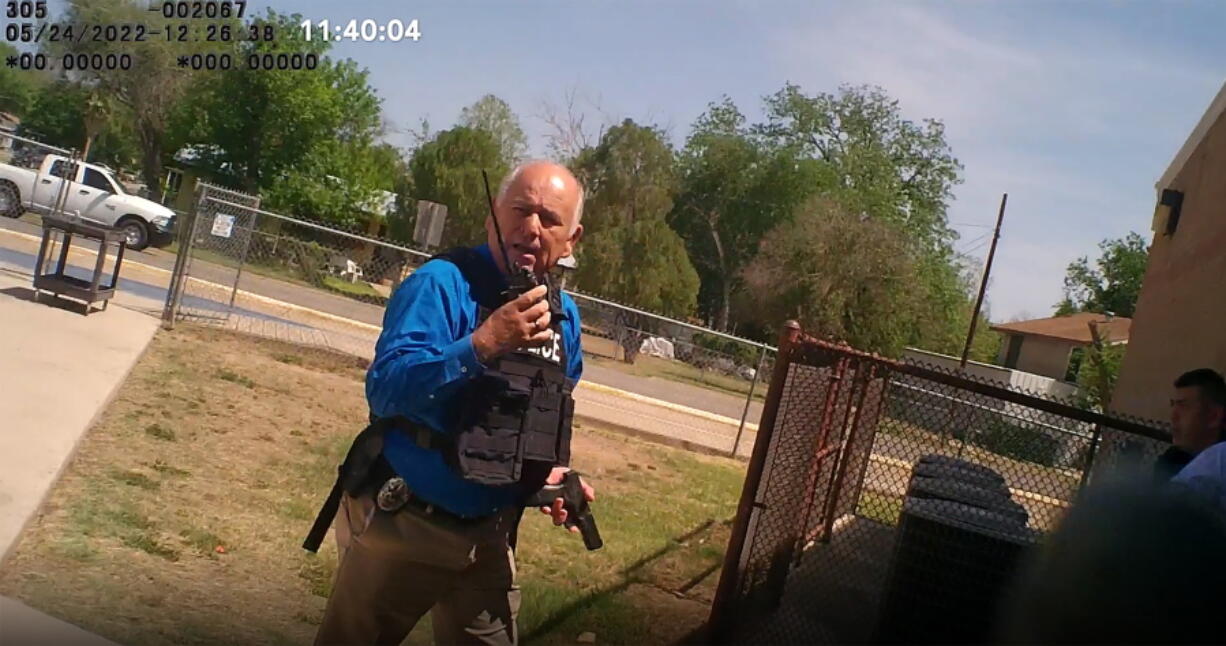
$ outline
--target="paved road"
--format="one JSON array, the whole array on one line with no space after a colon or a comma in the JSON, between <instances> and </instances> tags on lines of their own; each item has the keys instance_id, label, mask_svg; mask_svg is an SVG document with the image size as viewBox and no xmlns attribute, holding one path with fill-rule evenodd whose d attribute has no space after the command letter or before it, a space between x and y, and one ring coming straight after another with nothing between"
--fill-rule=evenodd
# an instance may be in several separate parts
<instances>
[{"instance_id":1,"label":"paved road","mask_svg":"<svg viewBox=\"0 0 1226 646\"><path fill-rule=\"evenodd\" d=\"M746 398L667 379L632 375L588 360L584 367L584 379L634 393L706 411L739 421L744 413ZM763 404L756 400L751 403L746 421L751 424L757 424L761 416ZM759 383L757 392L763 392L767 384Z\"/></svg>"},{"instance_id":2,"label":"paved road","mask_svg":"<svg viewBox=\"0 0 1226 646\"><path fill-rule=\"evenodd\" d=\"M589 361L585 367L585 380L726 417L739 422L744 412L745 399L718 391L660 378L646 378L629 374ZM241 288L250 293L380 327L384 308L287 282L245 272L241 279ZM37 242L3 234L3 229L40 237L41 227L27 220L35 217L28 214L24 220L0 219L0 263L28 271L32 270ZM134 264L121 272L120 287L122 291L134 292L142 296L144 310L151 311L165 298L170 275L136 268ZM221 311L226 297L216 290L206 291L196 286L189 286L184 304L200 310ZM192 264L192 277L224 285L232 284L235 270L197 259ZM174 265L174 256L165 250L152 249L126 252L125 262L140 263L169 271ZM280 320L296 318L290 313L283 311L253 311L257 305L240 297L240 315ZM756 401L751 404L746 422L755 425L761 416L762 404ZM70 261L77 274L87 278L93 269L85 264L89 259ZM313 320L304 322L317 327L321 322ZM372 331L362 331L362 336L377 334ZM291 324L301 324L297 321L285 320Z\"/></svg>"},{"instance_id":3,"label":"paved road","mask_svg":"<svg viewBox=\"0 0 1226 646\"><path fill-rule=\"evenodd\" d=\"M338 295L245 271L240 278L239 287L244 291L322 312L373 325L381 325L384 308ZM193 259L191 275L195 278L228 286L233 284L237 270L198 259ZM174 267L175 256L167 251L150 247L143 251L126 251L125 261L138 262L170 271ZM28 214L21 219L0 218L0 228L41 237L42 229L37 223L37 215Z\"/></svg>"}]
</instances>

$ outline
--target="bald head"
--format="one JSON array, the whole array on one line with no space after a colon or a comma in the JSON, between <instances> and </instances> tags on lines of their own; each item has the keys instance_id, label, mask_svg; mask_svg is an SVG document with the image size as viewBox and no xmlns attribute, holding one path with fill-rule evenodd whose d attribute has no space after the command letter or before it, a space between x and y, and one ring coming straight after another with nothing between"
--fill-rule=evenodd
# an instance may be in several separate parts
<instances>
[{"instance_id":1,"label":"bald head","mask_svg":"<svg viewBox=\"0 0 1226 646\"><path fill-rule=\"evenodd\" d=\"M550 161L532 161L519 165L503 179L495 204L495 211L504 240L507 254L512 264L531 268L539 277L554 266L558 260L571 254L583 231L581 223L584 192L577 179L566 167ZM488 240L500 269L506 272L492 220L487 218Z\"/></svg>"}]
</instances>

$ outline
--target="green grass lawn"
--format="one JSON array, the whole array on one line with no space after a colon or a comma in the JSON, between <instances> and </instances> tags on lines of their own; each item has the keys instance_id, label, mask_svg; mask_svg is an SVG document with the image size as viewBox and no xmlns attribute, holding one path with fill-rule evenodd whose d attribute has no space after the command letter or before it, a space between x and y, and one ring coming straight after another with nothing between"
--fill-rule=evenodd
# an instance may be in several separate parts
<instances>
[{"instance_id":1,"label":"green grass lawn","mask_svg":"<svg viewBox=\"0 0 1226 646\"><path fill-rule=\"evenodd\" d=\"M365 421L364 362L348 356L184 324L159 334L96 426L88 434L0 574L0 592L122 644L309 644L320 620L336 567L335 541L330 535L317 555L305 552L300 546L350 441ZM640 441L585 425L576 430L572 463L598 490L593 509L605 542L604 549L588 553L579 537L553 526L547 517L531 510L522 523L518 566L524 595L520 624L525 643L574 643L579 633L594 632L599 643L670 644L705 622L744 474L743 464ZM428 621L408 639L415 644L431 643Z\"/></svg>"},{"instance_id":2,"label":"green grass lawn","mask_svg":"<svg viewBox=\"0 0 1226 646\"><path fill-rule=\"evenodd\" d=\"M355 299L384 305L387 299L369 284L363 281L359 281L352 283L335 276L325 275L322 280L325 286L330 290Z\"/></svg>"}]
</instances>

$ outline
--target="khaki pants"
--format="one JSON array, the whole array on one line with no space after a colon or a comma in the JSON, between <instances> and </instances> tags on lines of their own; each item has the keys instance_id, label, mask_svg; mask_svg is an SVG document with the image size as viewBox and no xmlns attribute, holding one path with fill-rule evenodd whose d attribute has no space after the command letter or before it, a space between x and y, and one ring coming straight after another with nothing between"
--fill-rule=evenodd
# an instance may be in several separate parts
<instances>
[{"instance_id":1,"label":"khaki pants","mask_svg":"<svg viewBox=\"0 0 1226 646\"><path fill-rule=\"evenodd\" d=\"M425 613L431 610L435 644L516 645L518 640L517 621L520 596L512 547L522 509L511 509L474 524L462 525L446 518L429 516L409 506L392 515L377 510L371 497L353 498L345 495L334 525L339 547L339 567L323 620L316 637L316 644L400 644Z\"/></svg>"}]
</instances>

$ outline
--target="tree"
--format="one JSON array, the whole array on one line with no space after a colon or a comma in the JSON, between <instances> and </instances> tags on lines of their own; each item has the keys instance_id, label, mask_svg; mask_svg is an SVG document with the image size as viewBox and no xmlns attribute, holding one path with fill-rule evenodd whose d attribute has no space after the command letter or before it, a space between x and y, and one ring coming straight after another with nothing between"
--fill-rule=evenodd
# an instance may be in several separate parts
<instances>
[{"instance_id":1,"label":"tree","mask_svg":"<svg viewBox=\"0 0 1226 646\"><path fill-rule=\"evenodd\" d=\"M1069 264L1064 282L1064 298L1057 306L1056 316L1061 316L1079 312L1111 313L1117 316L1130 317L1134 314L1148 262L1148 245L1139 234L1133 232L1120 239L1104 239L1099 245L1101 254L1092 267L1088 258L1084 256Z\"/></svg>"},{"instance_id":2,"label":"tree","mask_svg":"<svg viewBox=\"0 0 1226 646\"><path fill-rule=\"evenodd\" d=\"M579 268L574 280L578 289L641 308L675 316L687 316L694 311L699 281L681 238L667 225L666 216L672 208L677 185L673 151L657 128L636 124L633 120L627 119L607 131L597 147L583 151L576 162L576 173L587 190L584 213L585 241L577 256Z\"/></svg>"},{"instance_id":3,"label":"tree","mask_svg":"<svg viewBox=\"0 0 1226 646\"><path fill-rule=\"evenodd\" d=\"M699 283L698 275L690 261L681 238L661 219L654 218L621 225L593 233L585 244L575 279L579 290L652 312L683 319L694 311Z\"/></svg>"},{"instance_id":4,"label":"tree","mask_svg":"<svg viewBox=\"0 0 1226 646\"><path fill-rule=\"evenodd\" d=\"M92 145L98 136L115 116L116 110L114 103L108 95L96 88L89 92L84 105L82 117L85 139L83 143L81 157L88 162Z\"/></svg>"},{"instance_id":5,"label":"tree","mask_svg":"<svg viewBox=\"0 0 1226 646\"><path fill-rule=\"evenodd\" d=\"M588 126L588 114L577 105L579 98L577 88L568 88L564 96L564 106L559 106L548 100L541 102L541 111L535 116L546 124L547 128L545 135L547 152L558 162L568 165L573 164L583 152L595 147L603 137L610 120L597 101L585 97L585 102L605 119L594 128Z\"/></svg>"},{"instance_id":6,"label":"tree","mask_svg":"<svg viewBox=\"0 0 1226 646\"><path fill-rule=\"evenodd\" d=\"M321 40L305 41L296 25L302 21L300 15L284 16L269 10L265 16L251 21L255 27L274 26L277 40L244 40L236 45L235 57L245 61L248 56L294 52L310 53L320 58L316 70L252 70L243 65L204 76L192 90L190 105L176 116L182 144L204 144L212 151L203 161L217 173L228 173L241 188L252 193L269 188L297 167L302 160L317 157L342 144L366 145L373 141L379 129L380 101L367 82L367 73L350 60L336 61L326 56L331 44Z\"/></svg>"},{"instance_id":7,"label":"tree","mask_svg":"<svg viewBox=\"0 0 1226 646\"><path fill-rule=\"evenodd\" d=\"M28 137L47 144L64 148L81 148L87 139L87 108L90 104L91 89L74 82L62 79L44 86L36 92L29 114L22 122L22 129ZM139 144L132 130L132 119L125 107L109 104L112 111L107 127L96 134L90 149L90 160L119 168L137 167L140 156Z\"/></svg>"},{"instance_id":8,"label":"tree","mask_svg":"<svg viewBox=\"0 0 1226 646\"><path fill-rule=\"evenodd\" d=\"M112 54L129 58L132 64L125 69L88 68L84 71L74 72L70 77L96 87L126 109L134 123L134 131L140 147L142 176L154 200L160 199L165 140L171 117L180 99L192 82L192 72L177 65L178 56L217 47L215 43L152 38L133 48L131 43L83 39L46 41L42 47L51 54ZM63 22L76 25L142 24L150 14L142 4L127 0L100 2L96 0L70 0ZM217 19L200 19L174 22L201 28Z\"/></svg>"},{"instance_id":9,"label":"tree","mask_svg":"<svg viewBox=\"0 0 1226 646\"><path fill-rule=\"evenodd\" d=\"M503 162L509 167L513 166L522 159L527 149L527 142L518 118L506 102L492 94L487 94L470 106L462 109L458 125L488 132L497 142Z\"/></svg>"},{"instance_id":10,"label":"tree","mask_svg":"<svg viewBox=\"0 0 1226 646\"><path fill-rule=\"evenodd\" d=\"M1080 363L1076 371L1076 381L1080 388L1076 396L1078 404L1084 408L1098 412L1105 412L1111 401L1114 388L1127 345L1120 343L1112 343L1110 339L1104 337L1096 322L1089 323L1092 343L1083 350Z\"/></svg>"},{"instance_id":11,"label":"tree","mask_svg":"<svg viewBox=\"0 0 1226 646\"><path fill-rule=\"evenodd\" d=\"M443 246L469 245L485 239L484 223L490 212L481 173L483 169L489 174L491 193L498 190L497 181L510 170L505 164L498 143L488 132L460 126L438 133L434 138L417 149L409 162L409 183L402 188L415 200L426 200L440 203L449 207L442 241Z\"/></svg>"},{"instance_id":12,"label":"tree","mask_svg":"<svg viewBox=\"0 0 1226 646\"><path fill-rule=\"evenodd\" d=\"M954 185L960 182L961 167L945 139L942 122L926 118L920 125L903 118L898 103L879 88L842 86L837 94L821 93L807 97L797 85L790 84L766 99L767 123L755 129L764 137L809 159L820 162L824 179L823 192L852 213L863 213L895 224L924 249L945 253L957 235L947 226L946 207Z\"/></svg>"},{"instance_id":13,"label":"tree","mask_svg":"<svg viewBox=\"0 0 1226 646\"><path fill-rule=\"evenodd\" d=\"M859 215L826 198L814 198L802 205L793 218L778 225L763 238L758 255L745 269L746 298L753 300L752 309L746 308L743 316L754 317L769 327L787 319L797 319L807 332L867 350L896 356L906 345L925 305L925 296L915 285L917 253L903 234L890 224Z\"/></svg>"},{"instance_id":14,"label":"tree","mask_svg":"<svg viewBox=\"0 0 1226 646\"><path fill-rule=\"evenodd\" d=\"M36 97L41 83L36 77L35 73L0 66L0 111L12 113L24 118L28 115ZM18 54L18 50L7 43L0 43L0 62L9 56Z\"/></svg>"},{"instance_id":15,"label":"tree","mask_svg":"<svg viewBox=\"0 0 1226 646\"><path fill-rule=\"evenodd\" d=\"M679 157L680 191L669 217L670 224L681 233L702 280L699 302L716 329L728 330L730 322L731 294L739 287L741 270L752 258L763 235L787 217L805 196L818 188L818 179L812 173L816 168L811 162L799 161L790 150L772 148L753 136L742 114L731 100L725 97L719 102L710 104L707 111L697 119Z\"/></svg>"},{"instance_id":16,"label":"tree","mask_svg":"<svg viewBox=\"0 0 1226 646\"><path fill-rule=\"evenodd\" d=\"M371 146L359 143L332 141L317 145L298 163L284 171L265 192L268 202L274 208L325 221L342 228L375 233L384 216L376 211L373 198L381 191L389 191L395 187L397 175L403 172L404 164L395 148L388 145Z\"/></svg>"}]
</instances>

